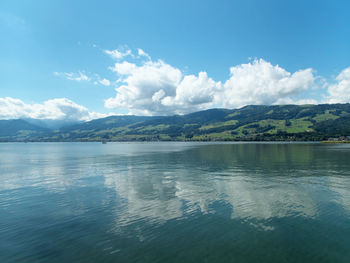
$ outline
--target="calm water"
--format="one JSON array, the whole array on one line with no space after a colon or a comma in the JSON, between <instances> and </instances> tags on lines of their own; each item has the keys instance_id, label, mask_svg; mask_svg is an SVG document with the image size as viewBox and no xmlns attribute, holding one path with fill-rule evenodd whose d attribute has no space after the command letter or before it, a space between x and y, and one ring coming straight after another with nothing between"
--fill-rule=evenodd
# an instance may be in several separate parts
<instances>
[{"instance_id":1,"label":"calm water","mask_svg":"<svg viewBox=\"0 0 350 263\"><path fill-rule=\"evenodd\" d=\"M17 143L0 145L0 262L216 262L350 262L350 145L294 144L263 144L153 143L109 143L105 145L98 143Z\"/></svg>"}]
</instances>

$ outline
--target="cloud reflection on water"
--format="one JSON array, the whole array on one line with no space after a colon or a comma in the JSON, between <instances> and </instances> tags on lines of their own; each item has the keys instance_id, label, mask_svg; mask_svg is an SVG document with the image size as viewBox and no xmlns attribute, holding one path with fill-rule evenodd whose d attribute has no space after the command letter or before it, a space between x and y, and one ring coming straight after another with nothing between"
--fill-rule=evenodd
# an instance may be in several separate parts
<instances>
[{"instance_id":1,"label":"cloud reflection on water","mask_svg":"<svg viewBox=\"0 0 350 263\"><path fill-rule=\"evenodd\" d=\"M139 165L139 156L129 160L127 172L119 173L105 174L105 183L107 187L114 188L119 196L125 201L125 207L118 215L117 224L125 224L136 218L147 218L151 221L157 220L161 221L174 219L189 215L194 211L200 210L201 214L215 213L215 202L220 201L231 207L231 218L235 219L268 221L274 218L293 217L317 218L323 190L335 197L339 204L349 211L349 196L344 189L332 186L334 180L341 184L349 184L349 179L345 177L338 177L324 168L334 165L334 158L329 158L333 153L323 152L319 145L269 145L246 145L210 145L192 148L185 151L142 156L143 164Z\"/></svg>"},{"instance_id":2,"label":"cloud reflection on water","mask_svg":"<svg viewBox=\"0 0 350 263\"><path fill-rule=\"evenodd\" d=\"M62 194L73 189L94 186L99 183L115 192L119 200L113 207L117 226L126 225L136 220L145 220L151 222L161 222L193 215L198 212L205 214L217 213L220 205L225 207L232 219L268 222L275 218L292 217L314 218L318 216L320 208L325 202L334 202L350 214L350 195L348 190L350 186L348 157L350 153L350 148L346 146L327 147L317 144L238 144L154 143L117 143L108 145L92 144L47 144L7 145L6 157L1 160L2 181L1 190L19 189L25 187L39 187ZM101 205L110 210L111 200L103 201L104 198L111 198L110 194L105 197L101 191ZM13 145L26 150L20 154L12 149ZM325 201L324 196L332 198Z\"/></svg>"}]
</instances>

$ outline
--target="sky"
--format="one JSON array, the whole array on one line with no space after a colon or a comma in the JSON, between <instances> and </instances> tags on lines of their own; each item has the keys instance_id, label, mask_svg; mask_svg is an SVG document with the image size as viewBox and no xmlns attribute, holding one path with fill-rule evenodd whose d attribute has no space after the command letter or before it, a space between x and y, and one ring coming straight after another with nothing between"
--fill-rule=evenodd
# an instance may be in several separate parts
<instances>
[{"instance_id":1,"label":"sky","mask_svg":"<svg viewBox=\"0 0 350 263\"><path fill-rule=\"evenodd\" d=\"M246 0L242 1L228 0L179 0L175 1L157 0L140 1L126 0L73 1L69 0L1 0L0 5L0 119L34 118L38 119L87 120L113 115L127 114L142 115L164 115L183 114L213 108L238 108L248 105L350 103L350 1L340 0L292 0Z\"/></svg>"}]
</instances>

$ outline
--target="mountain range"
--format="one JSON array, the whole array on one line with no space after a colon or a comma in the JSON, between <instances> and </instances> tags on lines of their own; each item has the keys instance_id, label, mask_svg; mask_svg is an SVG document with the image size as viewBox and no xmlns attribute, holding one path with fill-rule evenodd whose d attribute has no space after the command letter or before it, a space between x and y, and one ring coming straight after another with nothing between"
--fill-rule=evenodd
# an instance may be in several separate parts
<instances>
[{"instance_id":1,"label":"mountain range","mask_svg":"<svg viewBox=\"0 0 350 263\"><path fill-rule=\"evenodd\" d=\"M48 120L28 120L23 119L9 120L0 120L0 142L23 141L155 141L159 140L190 141L275 141L283 140L292 141L313 141L326 140L331 137L345 137L350 136L350 104L321 104L319 105L276 105L270 106L258 105L252 105L237 109L210 109L185 115L163 116L135 116L129 115L108 117L85 122L67 122Z\"/></svg>"}]
</instances>

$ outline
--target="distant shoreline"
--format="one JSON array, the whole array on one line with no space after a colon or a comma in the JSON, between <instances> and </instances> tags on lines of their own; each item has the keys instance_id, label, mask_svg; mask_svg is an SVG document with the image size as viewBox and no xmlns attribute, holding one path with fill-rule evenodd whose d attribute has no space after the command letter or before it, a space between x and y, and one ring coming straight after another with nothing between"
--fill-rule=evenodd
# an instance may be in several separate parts
<instances>
[{"instance_id":1,"label":"distant shoreline","mask_svg":"<svg viewBox=\"0 0 350 263\"><path fill-rule=\"evenodd\" d=\"M129 140L111 141L107 141L104 143L101 141L96 140L93 140L89 141L0 141L0 145L2 143L98 143L102 144L115 143L149 143L160 142L158 143L165 142L177 142L181 143L185 142L194 143L198 142L199 143L255 143L350 143L350 141L345 142L321 141L305 141L299 140L301 141L295 140L296 141L286 140L259 140L261 141L253 140L161 140L157 141L153 140Z\"/></svg>"},{"instance_id":2,"label":"distant shoreline","mask_svg":"<svg viewBox=\"0 0 350 263\"><path fill-rule=\"evenodd\" d=\"M345 144L350 143L350 141L321 141L321 143L336 144Z\"/></svg>"}]
</instances>

